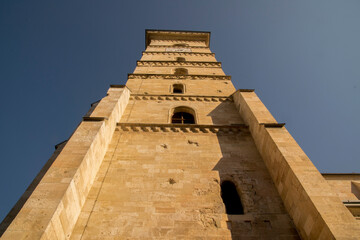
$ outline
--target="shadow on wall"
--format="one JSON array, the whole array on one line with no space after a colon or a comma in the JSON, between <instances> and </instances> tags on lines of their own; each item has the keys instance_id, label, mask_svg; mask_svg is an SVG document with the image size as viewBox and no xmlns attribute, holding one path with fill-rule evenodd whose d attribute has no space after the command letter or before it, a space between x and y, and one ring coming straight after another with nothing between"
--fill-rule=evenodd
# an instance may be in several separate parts
<instances>
[{"instance_id":1,"label":"shadow on wall","mask_svg":"<svg viewBox=\"0 0 360 240\"><path fill-rule=\"evenodd\" d=\"M213 124L219 125L238 124L242 124L244 123L239 114L236 108L234 103L229 101L225 101L220 104L207 115L207 116L211 117Z\"/></svg>"},{"instance_id":2,"label":"shadow on wall","mask_svg":"<svg viewBox=\"0 0 360 240\"><path fill-rule=\"evenodd\" d=\"M286 211L279 195L274 185L263 161L257 149L250 133L247 127L240 127L240 131L234 132L218 132L217 136L221 151L222 157L217 163L212 170L219 172L222 199L224 204L223 213L227 213L227 226L230 230L233 239L251 238L274 239L282 238L287 239L300 239L293 223ZM231 102L223 102L207 116L211 116L214 124L229 124L238 125L243 123L233 103Z\"/></svg>"}]
</instances>

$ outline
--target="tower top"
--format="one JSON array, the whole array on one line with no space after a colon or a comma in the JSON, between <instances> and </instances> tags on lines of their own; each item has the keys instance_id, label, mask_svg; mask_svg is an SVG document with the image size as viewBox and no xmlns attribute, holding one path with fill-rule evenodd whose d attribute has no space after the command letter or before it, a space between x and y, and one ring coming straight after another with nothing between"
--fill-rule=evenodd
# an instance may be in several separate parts
<instances>
[{"instance_id":1,"label":"tower top","mask_svg":"<svg viewBox=\"0 0 360 240\"><path fill-rule=\"evenodd\" d=\"M151 40L155 39L160 40L174 40L195 41L205 41L206 46L209 47L210 45L210 34L212 33L205 31L195 31L173 30L164 30L150 29L146 29L145 32L145 48L150 44Z\"/></svg>"}]
</instances>

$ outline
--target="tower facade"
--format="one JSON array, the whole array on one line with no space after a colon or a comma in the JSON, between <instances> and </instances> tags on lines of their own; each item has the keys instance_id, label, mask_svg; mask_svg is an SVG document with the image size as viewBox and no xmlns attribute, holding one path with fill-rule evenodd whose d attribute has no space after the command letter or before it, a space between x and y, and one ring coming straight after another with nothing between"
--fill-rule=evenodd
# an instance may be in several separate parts
<instances>
[{"instance_id":1,"label":"tower facade","mask_svg":"<svg viewBox=\"0 0 360 240\"><path fill-rule=\"evenodd\" d=\"M69 140L57 146L57 150L1 225L3 234L2 239L191 239L195 238L226 239L236 238L245 239L323 239L342 238L351 239L360 236L360 225L342 202L337 191L317 170L281 123L277 122L251 89L241 89L236 91L229 76L224 73L214 54L210 50L210 32L205 32L146 30L145 49L133 73L129 74L126 85L111 85L106 97L93 105ZM350 192L348 198L357 197Z\"/></svg>"}]
</instances>

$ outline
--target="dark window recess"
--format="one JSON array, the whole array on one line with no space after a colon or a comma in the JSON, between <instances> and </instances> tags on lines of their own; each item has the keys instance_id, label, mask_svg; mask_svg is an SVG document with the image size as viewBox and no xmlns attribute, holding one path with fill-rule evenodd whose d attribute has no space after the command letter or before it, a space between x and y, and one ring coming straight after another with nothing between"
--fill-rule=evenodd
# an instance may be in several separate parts
<instances>
[{"instance_id":1,"label":"dark window recess","mask_svg":"<svg viewBox=\"0 0 360 240\"><path fill-rule=\"evenodd\" d=\"M174 84L173 87L173 93L184 93L184 86L181 84Z\"/></svg>"},{"instance_id":2,"label":"dark window recess","mask_svg":"<svg viewBox=\"0 0 360 240\"><path fill-rule=\"evenodd\" d=\"M185 112L177 112L173 114L172 119L172 123L185 124L194 124L195 122L194 116L192 114Z\"/></svg>"},{"instance_id":3,"label":"dark window recess","mask_svg":"<svg viewBox=\"0 0 360 240\"><path fill-rule=\"evenodd\" d=\"M183 57L178 57L177 56L176 61L181 62L185 62L185 58Z\"/></svg>"},{"instance_id":4,"label":"dark window recess","mask_svg":"<svg viewBox=\"0 0 360 240\"><path fill-rule=\"evenodd\" d=\"M179 68L175 69L175 70L174 74L177 75L187 75L188 74L188 70L184 68Z\"/></svg>"},{"instance_id":5,"label":"dark window recess","mask_svg":"<svg viewBox=\"0 0 360 240\"><path fill-rule=\"evenodd\" d=\"M190 46L187 44L181 43L179 44L173 44L173 46L178 47L186 47Z\"/></svg>"},{"instance_id":6,"label":"dark window recess","mask_svg":"<svg viewBox=\"0 0 360 240\"><path fill-rule=\"evenodd\" d=\"M227 214L234 215L244 214L244 212L242 204L235 185L230 181L224 181L221 185L221 196L225 205Z\"/></svg>"}]
</instances>

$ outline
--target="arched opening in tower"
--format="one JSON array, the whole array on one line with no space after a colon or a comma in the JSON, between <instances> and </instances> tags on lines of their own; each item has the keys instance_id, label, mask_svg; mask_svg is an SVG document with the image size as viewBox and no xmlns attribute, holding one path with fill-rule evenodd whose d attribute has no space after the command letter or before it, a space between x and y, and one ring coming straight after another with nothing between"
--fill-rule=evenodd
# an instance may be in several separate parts
<instances>
[{"instance_id":1,"label":"arched opening in tower","mask_svg":"<svg viewBox=\"0 0 360 240\"><path fill-rule=\"evenodd\" d=\"M225 205L227 215L228 214L233 215L237 215L244 214L243 206L241 202L241 200L234 183L230 181L224 181L221 185L221 196Z\"/></svg>"},{"instance_id":2,"label":"arched opening in tower","mask_svg":"<svg viewBox=\"0 0 360 240\"><path fill-rule=\"evenodd\" d=\"M177 56L176 61L181 62L185 62L185 58L183 57L178 57Z\"/></svg>"},{"instance_id":3,"label":"arched opening in tower","mask_svg":"<svg viewBox=\"0 0 360 240\"><path fill-rule=\"evenodd\" d=\"M180 93L180 94L184 93L184 88L183 84L173 84L173 93Z\"/></svg>"},{"instance_id":4,"label":"arched opening in tower","mask_svg":"<svg viewBox=\"0 0 360 240\"><path fill-rule=\"evenodd\" d=\"M175 75L187 75L188 74L188 70L184 68L176 68L174 72Z\"/></svg>"},{"instance_id":5,"label":"arched opening in tower","mask_svg":"<svg viewBox=\"0 0 360 240\"><path fill-rule=\"evenodd\" d=\"M172 123L189 124L194 124L195 122L194 116L192 114L185 112L177 112L173 114L172 119Z\"/></svg>"}]
</instances>

